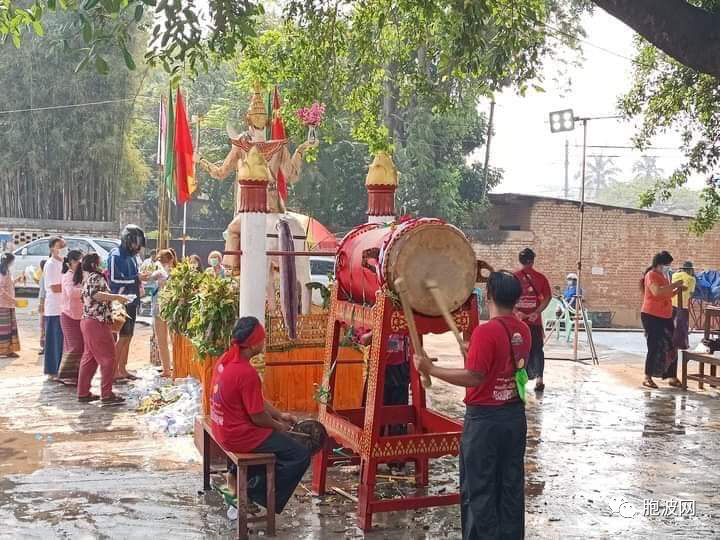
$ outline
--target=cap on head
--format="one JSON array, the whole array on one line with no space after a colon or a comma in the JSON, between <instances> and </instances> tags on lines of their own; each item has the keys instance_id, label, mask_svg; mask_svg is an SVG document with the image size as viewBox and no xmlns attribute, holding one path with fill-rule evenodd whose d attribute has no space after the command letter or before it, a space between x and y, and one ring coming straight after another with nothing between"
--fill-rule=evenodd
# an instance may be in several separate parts
<instances>
[{"instance_id":1,"label":"cap on head","mask_svg":"<svg viewBox=\"0 0 720 540\"><path fill-rule=\"evenodd\" d=\"M685 261L682 266L681 269L684 270L694 271L694 266L692 261Z\"/></svg>"},{"instance_id":2,"label":"cap on head","mask_svg":"<svg viewBox=\"0 0 720 540\"><path fill-rule=\"evenodd\" d=\"M568 274L567 273L566 279L569 280L576 280L577 282L578 277L576 273L572 272Z\"/></svg>"}]
</instances>

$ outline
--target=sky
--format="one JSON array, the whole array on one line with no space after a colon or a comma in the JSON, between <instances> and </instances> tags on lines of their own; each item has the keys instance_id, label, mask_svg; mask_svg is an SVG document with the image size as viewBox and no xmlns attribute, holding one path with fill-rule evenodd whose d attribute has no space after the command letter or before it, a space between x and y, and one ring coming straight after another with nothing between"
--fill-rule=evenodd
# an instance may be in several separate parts
<instances>
[{"instance_id":1,"label":"sky","mask_svg":"<svg viewBox=\"0 0 720 540\"><path fill-rule=\"evenodd\" d=\"M575 177L581 169L582 149L582 126L578 123L572 132L551 134L547 115L552 111L572 108L576 116L609 116L618 114L617 101L630 87L632 79L633 31L626 25L597 8L594 14L586 16L585 27L587 35L582 45L584 61L580 67L567 70L563 85L552 82L559 69L558 63L547 65L545 71L544 94L532 91L522 97L509 90L495 97L494 131L490 151L490 165L504 169L503 181L493 191L497 193L527 193L550 196L562 196L564 181L564 146L566 137L569 141L569 171L570 197L577 197L580 182ZM588 149L588 156L601 154L613 157L615 163L623 172L618 179L631 179L632 165L643 155L658 157L657 165L667 174L681 163L680 136L674 132L658 136L652 144L663 149L640 152L633 149ZM588 145L632 146L631 138L637 123L624 120L605 119L588 121ZM702 178L693 178L687 186L698 190L702 184ZM472 157L482 162L485 151L484 147ZM480 109L488 113L489 101L480 104Z\"/></svg>"}]
</instances>

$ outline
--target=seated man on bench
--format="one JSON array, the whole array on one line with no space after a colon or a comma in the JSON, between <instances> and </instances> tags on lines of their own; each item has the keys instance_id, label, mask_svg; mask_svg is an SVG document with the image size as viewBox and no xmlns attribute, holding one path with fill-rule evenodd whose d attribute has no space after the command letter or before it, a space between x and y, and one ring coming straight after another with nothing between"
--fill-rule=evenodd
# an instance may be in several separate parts
<instances>
[{"instance_id":1,"label":"seated man on bench","mask_svg":"<svg viewBox=\"0 0 720 540\"><path fill-rule=\"evenodd\" d=\"M271 453L276 455L275 489L276 497L276 513L281 513L310 464L310 455L307 449L285 434L296 420L292 415L280 412L263 398L260 377L249 361L264 350L265 330L256 317L244 317L237 320L232 333L231 346L218 361L213 371L211 387L211 417L212 433L217 442L226 450L235 453ZM248 471L248 499L266 508L266 476L263 466L256 471L251 467ZM233 471L228 476L228 485L234 494L236 483Z\"/></svg>"}]
</instances>

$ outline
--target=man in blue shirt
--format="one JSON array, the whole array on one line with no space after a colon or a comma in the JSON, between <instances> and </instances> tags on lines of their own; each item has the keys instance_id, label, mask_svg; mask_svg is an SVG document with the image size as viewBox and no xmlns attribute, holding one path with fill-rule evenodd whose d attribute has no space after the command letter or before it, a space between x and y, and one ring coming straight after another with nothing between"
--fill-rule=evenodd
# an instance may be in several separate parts
<instances>
[{"instance_id":1,"label":"man in blue shirt","mask_svg":"<svg viewBox=\"0 0 720 540\"><path fill-rule=\"evenodd\" d=\"M578 294L577 282L578 278L576 273L571 273L567 275L567 285L563 294L564 299L567 304L574 310L577 302L577 296L582 294L582 288Z\"/></svg>"},{"instance_id":2,"label":"man in blue shirt","mask_svg":"<svg viewBox=\"0 0 720 540\"><path fill-rule=\"evenodd\" d=\"M108 279L111 292L115 294L135 295L136 298L124 306L129 316L119 333L119 337L116 346L116 359L115 380L132 379L138 378L127 371L127 364L130 344L134 331L135 321L140 300L141 281L147 281L148 274L139 272L138 257L141 249L145 247L145 239L144 232L137 225L126 225L121 234L121 245L110 252L108 259Z\"/></svg>"}]
</instances>

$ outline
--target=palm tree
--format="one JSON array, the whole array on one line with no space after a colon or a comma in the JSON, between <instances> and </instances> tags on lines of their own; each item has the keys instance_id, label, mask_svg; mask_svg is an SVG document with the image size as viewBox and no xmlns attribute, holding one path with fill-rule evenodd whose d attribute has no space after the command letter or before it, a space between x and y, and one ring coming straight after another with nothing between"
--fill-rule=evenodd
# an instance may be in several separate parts
<instances>
[{"instance_id":1,"label":"palm tree","mask_svg":"<svg viewBox=\"0 0 720 540\"><path fill-rule=\"evenodd\" d=\"M664 171L657 166L657 157L651 156L641 156L640 160L635 162L633 166L633 172L635 175L635 179L642 179L646 178L651 179L656 179L664 176Z\"/></svg>"},{"instance_id":2,"label":"palm tree","mask_svg":"<svg viewBox=\"0 0 720 540\"><path fill-rule=\"evenodd\" d=\"M612 182L616 181L616 177L621 171L615 164L612 158L601 155L593 155L591 161L587 164L586 179L586 187L593 187L593 197L597 197L600 192Z\"/></svg>"}]
</instances>

